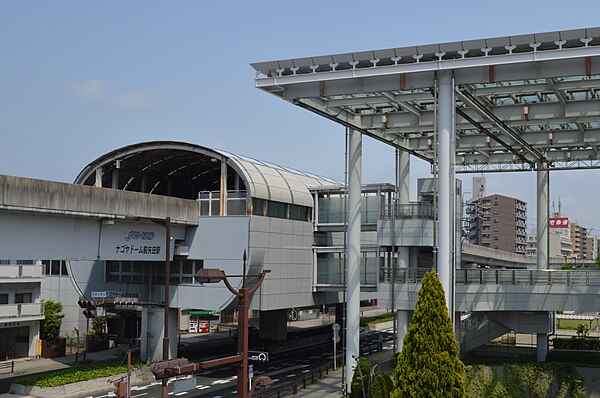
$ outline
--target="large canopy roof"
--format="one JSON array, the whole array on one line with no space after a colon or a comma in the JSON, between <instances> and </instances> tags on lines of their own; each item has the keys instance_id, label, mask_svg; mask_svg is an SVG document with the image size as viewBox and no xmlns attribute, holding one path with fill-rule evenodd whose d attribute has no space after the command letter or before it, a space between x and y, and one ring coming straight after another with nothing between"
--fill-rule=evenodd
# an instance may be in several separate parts
<instances>
[{"instance_id":1,"label":"large canopy roof","mask_svg":"<svg viewBox=\"0 0 600 398\"><path fill-rule=\"evenodd\" d=\"M234 190L236 175L240 177L244 188L239 189L248 191L251 197L312 207L313 203L308 187L317 187L335 185L339 182L323 177L219 150L211 149L197 145L182 142L166 141L153 141L126 146L103 155L86 166L76 178L75 183L95 186L97 169L102 169L102 186L111 187L116 183L119 189L159 194L191 199L197 199L200 191L220 191L221 162L225 161L228 166L228 190ZM118 181L114 182L114 175Z\"/></svg>"},{"instance_id":2,"label":"large canopy roof","mask_svg":"<svg viewBox=\"0 0 600 398\"><path fill-rule=\"evenodd\" d=\"M292 103L406 151L430 162L434 160L436 96L436 71L452 70L455 84L456 126L456 171L461 172L530 170L544 168L553 169L600 168L600 28L582 29L417 46L255 63L257 87Z\"/></svg>"}]
</instances>

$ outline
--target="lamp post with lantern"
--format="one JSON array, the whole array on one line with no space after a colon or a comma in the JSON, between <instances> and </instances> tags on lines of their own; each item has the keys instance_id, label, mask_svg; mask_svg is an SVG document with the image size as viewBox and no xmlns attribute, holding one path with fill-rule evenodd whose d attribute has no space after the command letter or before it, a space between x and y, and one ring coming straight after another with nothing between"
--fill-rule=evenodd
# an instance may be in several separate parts
<instances>
[{"instance_id":1,"label":"lamp post with lantern","mask_svg":"<svg viewBox=\"0 0 600 398\"><path fill-rule=\"evenodd\" d=\"M259 278L255 286L250 289L246 288L246 251L244 251L243 258L243 264L242 285L241 289L237 290L232 286L223 270L217 269L201 269L196 272L195 279L200 283L217 283L223 281L230 292L239 298L238 313L238 355L242 357L238 366L237 379L237 388L238 398L249 398L247 387L249 378L248 371L248 313L250 297L258 290L267 274L271 270L264 270L259 274ZM238 277L241 275L230 275L230 277ZM260 385L267 385L262 380Z\"/></svg>"}]
</instances>

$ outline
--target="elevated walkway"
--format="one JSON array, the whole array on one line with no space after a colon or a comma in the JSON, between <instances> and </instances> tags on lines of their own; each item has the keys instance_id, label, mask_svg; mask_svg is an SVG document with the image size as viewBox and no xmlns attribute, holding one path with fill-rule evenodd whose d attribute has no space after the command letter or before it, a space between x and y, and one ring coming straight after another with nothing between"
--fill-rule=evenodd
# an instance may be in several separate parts
<instances>
[{"instance_id":1,"label":"elevated walkway","mask_svg":"<svg viewBox=\"0 0 600 398\"><path fill-rule=\"evenodd\" d=\"M558 270L518 270L462 269L455 272L455 311L466 312L495 311L557 311L561 310L578 311L598 311L598 298L600 294L600 270L583 271L579 270L568 271ZM428 269L404 269L397 273L394 308L401 310L414 310L421 284L419 282ZM389 279L380 284L380 305L386 308L392 308L391 297L391 283Z\"/></svg>"},{"instance_id":2,"label":"elevated walkway","mask_svg":"<svg viewBox=\"0 0 600 398\"><path fill-rule=\"evenodd\" d=\"M170 216L172 224L198 225L199 219L199 206L197 201L166 196L72 184L3 175L0 174L0 213L8 212L19 213L31 213L89 218L114 219L130 219L163 220Z\"/></svg>"}]
</instances>

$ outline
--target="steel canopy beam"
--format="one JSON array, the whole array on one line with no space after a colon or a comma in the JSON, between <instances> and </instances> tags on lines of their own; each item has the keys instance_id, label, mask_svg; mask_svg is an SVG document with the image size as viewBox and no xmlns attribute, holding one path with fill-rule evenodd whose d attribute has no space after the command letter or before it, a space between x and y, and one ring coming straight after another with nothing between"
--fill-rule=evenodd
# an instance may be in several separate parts
<instances>
[{"instance_id":1,"label":"steel canopy beam","mask_svg":"<svg viewBox=\"0 0 600 398\"><path fill-rule=\"evenodd\" d=\"M499 129L503 131L507 135L516 143L520 144L524 150L526 150L529 154L533 156L536 161L546 163L548 162L542 154L530 145L522 138L509 126L508 126L475 97L469 93L467 89L457 87L456 92L463 101L467 103L473 109L482 116L486 118Z\"/></svg>"}]
</instances>

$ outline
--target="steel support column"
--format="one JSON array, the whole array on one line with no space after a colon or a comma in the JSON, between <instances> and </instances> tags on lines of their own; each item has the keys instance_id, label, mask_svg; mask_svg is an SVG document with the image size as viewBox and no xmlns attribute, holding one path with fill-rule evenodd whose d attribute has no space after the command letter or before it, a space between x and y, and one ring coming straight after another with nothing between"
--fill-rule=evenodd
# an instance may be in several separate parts
<instances>
[{"instance_id":1,"label":"steel support column","mask_svg":"<svg viewBox=\"0 0 600 398\"><path fill-rule=\"evenodd\" d=\"M537 270L548 269L548 256L549 252L548 235L549 208L548 204L549 192L549 172L546 170L537 170L536 174L537 180L537 262ZM543 167L543 164L538 164L538 167Z\"/></svg>"},{"instance_id":2,"label":"steel support column","mask_svg":"<svg viewBox=\"0 0 600 398\"><path fill-rule=\"evenodd\" d=\"M452 212L453 206L455 186L452 155L453 112L454 108L453 97L453 84L451 71L443 71L439 73L438 114L438 137L439 155L438 159L439 181L439 199L438 204L439 226L439 234L437 264L438 276L443 286L449 315L454 320L452 284L454 270L452 240L454 229Z\"/></svg>"},{"instance_id":3,"label":"steel support column","mask_svg":"<svg viewBox=\"0 0 600 398\"><path fill-rule=\"evenodd\" d=\"M349 145L348 166L349 170L348 185L348 232L347 267L347 303L346 356L345 360L346 366L346 390L349 394L354 369L359 355L360 286L361 235L361 186L362 164L362 134L358 131L350 129L349 138Z\"/></svg>"},{"instance_id":4,"label":"steel support column","mask_svg":"<svg viewBox=\"0 0 600 398\"><path fill-rule=\"evenodd\" d=\"M403 151L398 151L397 160L397 173L396 177L397 197L396 203L402 208L403 205L408 205L410 201L410 153ZM402 350L404 336L406 335L409 320L408 311L399 310L396 314L397 331L396 336L396 346L397 353ZM404 246L398 246L398 269L409 268L410 258L410 247Z\"/></svg>"},{"instance_id":5,"label":"steel support column","mask_svg":"<svg viewBox=\"0 0 600 398\"><path fill-rule=\"evenodd\" d=\"M227 215L227 164L225 158L221 162L220 185L220 216L223 216Z\"/></svg>"}]
</instances>

